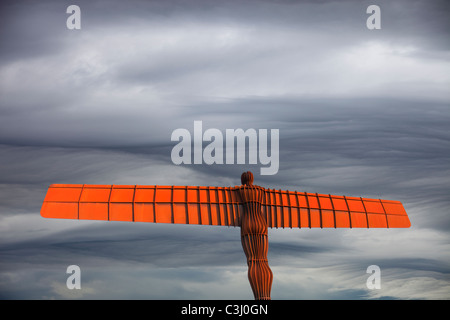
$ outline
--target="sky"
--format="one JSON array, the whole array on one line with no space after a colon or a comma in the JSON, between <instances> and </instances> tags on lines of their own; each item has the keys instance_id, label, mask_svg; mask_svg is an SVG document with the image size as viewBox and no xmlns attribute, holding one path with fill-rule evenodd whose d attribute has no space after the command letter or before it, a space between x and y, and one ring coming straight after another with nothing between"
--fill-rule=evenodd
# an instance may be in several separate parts
<instances>
[{"instance_id":1,"label":"sky","mask_svg":"<svg viewBox=\"0 0 450 320\"><path fill-rule=\"evenodd\" d=\"M269 263L274 274L272 300L317 299L450 299L450 26L448 1L413 0L409 1L291 1L287 0L209 1L1 1L0 12L0 299L253 299L238 228L208 226L44 219L39 212L48 187L51 183L230 186L239 185L242 171L252 170L256 184L271 188L402 201L413 225L407 229L269 229ZM279 129L279 171L273 175L260 175L260 164L173 164L171 133L179 127L192 132L195 120L202 121L204 129ZM66 8L73 3L81 8L81 29L68 29ZM380 6L381 29L368 30L366 8L373 4ZM81 272L81 290L66 287L68 265L79 265ZM367 288L367 268L374 264L381 268L381 289Z\"/></svg>"}]
</instances>

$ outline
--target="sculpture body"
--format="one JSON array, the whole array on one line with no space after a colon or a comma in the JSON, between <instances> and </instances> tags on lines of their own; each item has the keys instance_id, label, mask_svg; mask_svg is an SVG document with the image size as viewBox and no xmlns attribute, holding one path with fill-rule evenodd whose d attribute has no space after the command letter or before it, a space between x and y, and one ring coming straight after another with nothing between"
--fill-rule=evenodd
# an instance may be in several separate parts
<instances>
[{"instance_id":1,"label":"sculpture body","mask_svg":"<svg viewBox=\"0 0 450 320\"><path fill-rule=\"evenodd\" d=\"M256 300L269 300L273 277L272 272L268 264L267 253L268 255L268 227L266 218L262 215L261 208L265 189L261 187L252 185L253 178L252 173L248 172L243 174L241 178L243 186L240 187L239 192L244 207L244 211L241 217L241 242L247 259L248 269L248 278ZM251 175L251 179L245 175Z\"/></svg>"}]
</instances>

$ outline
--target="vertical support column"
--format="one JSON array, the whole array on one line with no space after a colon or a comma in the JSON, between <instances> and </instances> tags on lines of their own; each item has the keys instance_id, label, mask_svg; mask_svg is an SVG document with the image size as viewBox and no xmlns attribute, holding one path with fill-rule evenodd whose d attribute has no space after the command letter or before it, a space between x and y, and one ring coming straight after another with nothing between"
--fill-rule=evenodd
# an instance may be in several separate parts
<instances>
[{"instance_id":1,"label":"vertical support column","mask_svg":"<svg viewBox=\"0 0 450 320\"><path fill-rule=\"evenodd\" d=\"M261 209L262 200L264 195L264 188L257 186L253 186L253 176L251 172L244 172L241 177L242 185L239 189L241 198L244 208L244 212L241 218L241 241L244 252L247 258L248 270L248 277L254 296L255 300L271 300L270 294L273 279L273 275L268 263L267 255L268 251L268 227L267 222L262 214Z\"/></svg>"}]
</instances>

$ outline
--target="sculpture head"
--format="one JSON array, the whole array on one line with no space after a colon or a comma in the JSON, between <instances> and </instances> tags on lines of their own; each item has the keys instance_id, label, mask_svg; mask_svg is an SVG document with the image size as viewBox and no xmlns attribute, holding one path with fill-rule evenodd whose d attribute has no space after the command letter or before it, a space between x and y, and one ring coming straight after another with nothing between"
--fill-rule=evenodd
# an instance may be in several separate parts
<instances>
[{"instance_id":1,"label":"sculpture head","mask_svg":"<svg viewBox=\"0 0 450 320\"><path fill-rule=\"evenodd\" d=\"M254 178L252 172L248 171L243 173L242 173L241 177L241 181L242 185L249 185L247 186L253 185Z\"/></svg>"}]
</instances>

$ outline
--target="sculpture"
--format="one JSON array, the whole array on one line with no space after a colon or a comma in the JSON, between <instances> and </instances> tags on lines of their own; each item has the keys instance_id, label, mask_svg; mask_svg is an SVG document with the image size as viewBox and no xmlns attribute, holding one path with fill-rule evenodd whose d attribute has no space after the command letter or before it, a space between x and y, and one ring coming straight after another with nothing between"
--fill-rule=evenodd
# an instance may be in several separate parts
<instances>
[{"instance_id":1,"label":"sculpture","mask_svg":"<svg viewBox=\"0 0 450 320\"><path fill-rule=\"evenodd\" d=\"M240 227L242 246L247 259L249 280L255 300L269 300L273 276L267 260L268 246L268 228L407 228L411 225L403 205L398 201L329 195L302 192L267 189L253 184L253 175L250 171L242 173L240 186L230 187L108 185L90 185L54 184L49 187L41 209L41 217L53 218L100 220L211 225Z\"/></svg>"}]
</instances>

